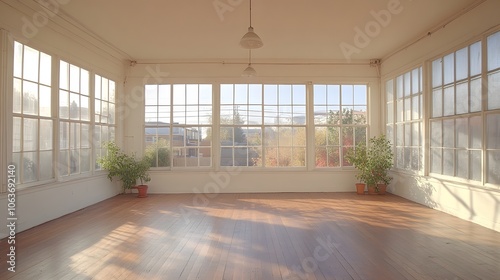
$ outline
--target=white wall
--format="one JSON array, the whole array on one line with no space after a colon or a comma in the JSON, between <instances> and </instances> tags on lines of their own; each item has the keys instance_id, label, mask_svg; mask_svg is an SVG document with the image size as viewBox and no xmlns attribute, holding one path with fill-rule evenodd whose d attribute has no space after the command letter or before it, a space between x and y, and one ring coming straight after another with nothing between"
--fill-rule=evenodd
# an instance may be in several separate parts
<instances>
[{"instance_id":1,"label":"white wall","mask_svg":"<svg viewBox=\"0 0 500 280\"><path fill-rule=\"evenodd\" d=\"M1 188L5 191L7 181L6 174L7 164L10 160L11 149L10 136L11 122L11 114L12 78L12 53L12 42L15 40L84 68L94 73L116 80L118 93L123 92L124 60L126 56L118 50L110 47L100 39L87 32L71 20L58 13L58 6L52 6L52 10L48 11L37 5L35 1L13 1L7 0L0 2L0 46L1 54L0 61L1 71L0 84L1 102L1 126L2 136L0 141L1 155ZM116 195L120 190L119 185L108 180L104 172L94 174L90 178L76 179L17 190L16 199L17 232L22 231L83 208ZM0 197L0 219L3 225L7 221L7 196L4 192ZM1 226L0 231L0 239L8 235L7 226ZM66 1L50 1L54 3L63 3Z\"/></svg>"},{"instance_id":2,"label":"white wall","mask_svg":"<svg viewBox=\"0 0 500 280\"><path fill-rule=\"evenodd\" d=\"M407 173L394 173L395 177L388 191L414 201L495 230L500 232L500 192L472 184L451 182L425 176L411 175ZM500 10L500 1L494 0L489 0L447 25L442 29L383 61L382 68L383 82L386 77L392 77L410 69L450 50L464 44L486 32L499 27L500 21L498 14ZM429 99L429 93L424 91L424 98Z\"/></svg>"}]
</instances>

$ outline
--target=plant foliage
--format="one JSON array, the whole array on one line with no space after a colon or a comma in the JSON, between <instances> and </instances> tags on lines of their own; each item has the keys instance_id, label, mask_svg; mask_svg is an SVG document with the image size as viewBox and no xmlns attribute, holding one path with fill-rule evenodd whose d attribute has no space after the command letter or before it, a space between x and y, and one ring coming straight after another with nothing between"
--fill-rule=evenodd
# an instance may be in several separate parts
<instances>
[{"instance_id":1,"label":"plant foliage","mask_svg":"<svg viewBox=\"0 0 500 280\"><path fill-rule=\"evenodd\" d=\"M112 181L114 177L121 181L124 190L134 187L139 179L142 184L151 180L148 172L150 167L151 160L147 157L138 160L134 155L129 155L124 152L113 142L107 142L102 145L107 151L106 155L99 158L97 162L104 170L108 171L108 178Z\"/></svg>"},{"instance_id":2,"label":"plant foliage","mask_svg":"<svg viewBox=\"0 0 500 280\"><path fill-rule=\"evenodd\" d=\"M393 179L387 172L393 167L393 154L391 144L383 134L379 136L370 138L368 147L363 143L358 144L355 149L349 150L346 156L347 161L352 164L358 171L356 178L362 182L366 183L368 185L375 185L379 183L387 184Z\"/></svg>"}]
</instances>

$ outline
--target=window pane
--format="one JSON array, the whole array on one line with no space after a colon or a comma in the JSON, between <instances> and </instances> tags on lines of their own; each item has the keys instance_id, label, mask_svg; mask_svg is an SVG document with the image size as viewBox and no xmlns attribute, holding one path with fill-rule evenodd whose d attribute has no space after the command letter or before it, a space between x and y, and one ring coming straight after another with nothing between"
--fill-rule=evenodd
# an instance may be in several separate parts
<instances>
[{"instance_id":1,"label":"window pane","mask_svg":"<svg viewBox=\"0 0 500 280\"><path fill-rule=\"evenodd\" d=\"M71 150L70 153L70 174L75 174L80 173L80 155L79 150Z\"/></svg>"},{"instance_id":2,"label":"window pane","mask_svg":"<svg viewBox=\"0 0 500 280\"><path fill-rule=\"evenodd\" d=\"M24 49L23 71L23 78L34 82L38 82L39 80L38 73L39 75L39 53L38 51L27 46L25 46Z\"/></svg>"},{"instance_id":3,"label":"window pane","mask_svg":"<svg viewBox=\"0 0 500 280\"><path fill-rule=\"evenodd\" d=\"M487 162L488 166L487 171L487 183L496 184L500 184L500 151L496 150L498 151L488 151L487 154Z\"/></svg>"},{"instance_id":4,"label":"window pane","mask_svg":"<svg viewBox=\"0 0 500 280\"><path fill-rule=\"evenodd\" d=\"M411 101L411 97L409 97L404 99L404 121L408 121L411 120L412 112Z\"/></svg>"},{"instance_id":5,"label":"window pane","mask_svg":"<svg viewBox=\"0 0 500 280\"><path fill-rule=\"evenodd\" d=\"M403 96L403 75L396 77L396 92L397 98L402 98Z\"/></svg>"},{"instance_id":6,"label":"window pane","mask_svg":"<svg viewBox=\"0 0 500 280\"><path fill-rule=\"evenodd\" d=\"M221 166L232 166L234 165L233 158L233 148L221 148Z\"/></svg>"},{"instance_id":7,"label":"window pane","mask_svg":"<svg viewBox=\"0 0 500 280\"><path fill-rule=\"evenodd\" d=\"M42 86L40 86L39 110L39 115L42 116L47 117L51 117L51 91L50 87Z\"/></svg>"},{"instance_id":8,"label":"window pane","mask_svg":"<svg viewBox=\"0 0 500 280\"><path fill-rule=\"evenodd\" d=\"M454 124L454 120L444 120L443 123L443 145L444 147L453 148L455 147L454 138L454 131L455 127Z\"/></svg>"},{"instance_id":9,"label":"window pane","mask_svg":"<svg viewBox=\"0 0 500 280\"><path fill-rule=\"evenodd\" d=\"M192 105L199 104L199 96L198 85L189 84L187 85L186 86L186 104Z\"/></svg>"},{"instance_id":10,"label":"window pane","mask_svg":"<svg viewBox=\"0 0 500 280\"><path fill-rule=\"evenodd\" d=\"M482 149L483 130L482 126L483 122L481 116L474 116L476 117L471 117L469 120L469 126L470 132L469 132L471 144L470 142L470 148L477 149Z\"/></svg>"},{"instance_id":11,"label":"window pane","mask_svg":"<svg viewBox=\"0 0 500 280\"><path fill-rule=\"evenodd\" d=\"M468 171L469 161L469 152L466 150L457 150L456 157L456 176L462 178L468 179L469 177Z\"/></svg>"},{"instance_id":12,"label":"window pane","mask_svg":"<svg viewBox=\"0 0 500 280\"><path fill-rule=\"evenodd\" d=\"M488 109L491 110L496 109L500 109L500 71L498 71L488 75Z\"/></svg>"},{"instance_id":13,"label":"window pane","mask_svg":"<svg viewBox=\"0 0 500 280\"><path fill-rule=\"evenodd\" d=\"M386 100L387 102L395 100L394 99L393 85L394 81L392 79L386 82Z\"/></svg>"},{"instance_id":14,"label":"window pane","mask_svg":"<svg viewBox=\"0 0 500 280\"><path fill-rule=\"evenodd\" d=\"M212 85L208 85L199 85L199 102L200 104L211 105L212 103Z\"/></svg>"},{"instance_id":15,"label":"window pane","mask_svg":"<svg viewBox=\"0 0 500 280\"><path fill-rule=\"evenodd\" d=\"M35 83L24 81L23 84L23 114L36 115L38 115L39 102L38 89L38 85Z\"/></svg>"},{"instance_id":16,"label":"window pane","mask_svg":"<svg viewBox=\"0 0 500 280\"><path fill-rule=\"evenodd\" d=\"M81 69L81 87L80 94L88 96L89 94L89 73L87 70Z\"/></svg>"},{"instance_id":17,"label":"window pane","mask_svg":"<svg viewBox=\"0 0 500 280\"><path fill-rule=\"evenodd\" d=\"M257 84L253 84L249 86L249 104L262 104L262 86Z\"/></svg>"},{"instance_id":18,"label":"window pane","mask_svg":"<svg viewBox=\"0 0 500 280\"><path fill-rule=\"evenodd\" d=\"M186 104L186 100L185 87L184 85L174 85L173 88L173 105L182 105Z\"/></svg>"},{"instance_id":19,"label":"window pane","mask_svg":"<svg viewBox=\"0 0 500 280\"><path fill-rule=\"evenodd\" d=\"M444 66L444 85L449 84L455 81L455 76L454 69L455 71L454 59L454 55L453 53L448 55L443 58Z\"/></svg>"},{"instance_id":20,"label":"window pane","mask_svg":"<svg viewBox=\"0 0 500 280\"><path fill-rule=\"evenodd\" d=\"M470 151L469 156L470 164L469 168L470 172L469 179L477 181L481 181L482 175L482 170L481 165L482 167L481 151Z\"/></svg>"},{"instance_id":21,"label":"window pane","mask_svg":"<svg viewBox=\"0 0 500 280\"><path fill-rule=\"evenodd\" d=\"M38 120L36 119L32 119L26 118L24 119L23 130L23 150L26 151L36 151L38 148Z\"/></svg>"},{"instance_id":22,"label":"window pane","mask_svg":"<svg viewBox=\"0 0 500 280\"><path fill-rule=\"evenodd\" d=\"M17 42L14 42L14 69L13 71L14 77L20 78L24 77L22 76L23 68L23 45Z\"/></svg>"},{"instance_id":23,"label":"window pane","mask_svg":"<svg viewBox=\"0 0 500 280\"><path fill-rule=\"evenodd\" d=\"M436 59L438 60L433 61L432 66L432 86L433 88L438 87L442 85L442 60L440 59Z\"/></svg>"},{"instance_id":24,"label":"window pane","mask_svg":"<svg viewBox=\"0 0 500 280\"><path fill-rule=\"evenodd\" d=\"M39 169L37 153L35 152L24 152L22 162L23 166L22 168L23 172L23 183L27 183L37 181L38 179L38 167Z\"/></svg>"},{"instance_id":25,"label":"window pane","mask_svg":"<svg viewBox=\"0 0 500 280\"><path fill-rule=\"evenodd\" d=\"M469 105L468 88L468 84L467 82L463 82L456 85L456 114L463 114L468 112Z\"/></svg>"},{"instance_id":26,"label":"window pane","mask_svg":"<svg viewBox=\"0 0 500 280\"><path fill-rule=\"evenodd\" d=\"M420 86L419 75L421 67L416 69L412 70L411 74L412 78L412 94L415 94L420 92Z\"/></svg>"},{"instance_id":27,"label":"window pane","mask_svg":"<svg viewBox=\"0 0 500 280\"><path fill-rule=\"evenodd\" d=\"M443 99L441 87L438 89L433 90L432 115L434 117L441 117L443 114L443 102L442 97Z\"/></svg>"},{"instance_id":28,"label":"window pane","mask_svg":"<svg viewBox=\"0 0 500 280\"><path fill-rule=\"evenodd\" d=\"M440 121L435 121L431 122L431 128L430 132L431 138L431 147L441 147L443 146L443 142L442 140L443 136L442 131L442 122Z\"/></svg>"},{"instance_id":29,"label":"window pane","mask_svg":"<svg viewBox=\"0 0 500 280\"><path fill-rule=\"evenodd\" d=\"M342 85L341 88L341 101L343 105L349 105L354 104L354 89L352 85Z\"/></svg>"},{"instance_id":30,"label":"window pane","mask_svg":"<svg viewBox=\"0 0 500 280\"><path fill-rule=\"evenodd\" d=\"M314 91L314 104L317 105L326 105L327 103L326 92L326 85L314 85L313 89Z\"/></svg>"},{"instance_id":31,"label":"window pane","mask_svg":"<svg viewBox=\"0 0 500 280\"><path fill-rule=\"evenodd\" d=\"M83 173L89 172L90 170L91 160L90 162L91 156L90 158L91 152L90 154L91 150L89 149L81 149L80 152L80 172Z\"/></svg>"},{"instance_id":32,"label":"window pane","mask_svg":"<svg viewBox=\"0 0 500 280\"><path fill-rule=\"evenodd\" d=\"M60 88L65 90L69 90L69 64L63 61L60 61L59 78L59 86Z\"/></svg>"},{"instance_id":33,"label":"window pane","mask_svg":"<svg viewBox=\"0 0 500 280\"><path fill-rule=\"evenodd\" d=\"M468 49L467 47L457 51L455 55L456 55L456 80L462 80L468 77L468 72L469 68L468 63Z\"/></svg>"},{"instance_id":34,"label":"window pane","mask_svg":"<svg viewBox=\"0 0 500 280\"><path fill-rule=\"evenodd\" d=\"M482 65L481 60L482 62L481 47L481 42L477 42L477 43L471 45L470 48L470 75L472 76L479 75L481 72Z\"/></svg>"},{"instance_id":35,"label":"window pane","mask_svg":"<svg viewBox=\"0 0 500 280\"><path fill-rule=\"evenodd\" d=\"M306 105L306 89L305 85L294 85L292 86L293 94L293 104L296 105Z\"/></svg>"},{"instance_id":36,"label":"window pane","mask_svg":"<svg viewBox=\"0 0 500 280\"><path fill-rule=\"evenodd\" d=\"M13 113L21 113L22 104L23 98L21 93L22 89L22 80L18 79L14 79L13 84Z\"/></svg>"},{"instance_id":37,"label":"window pane","mask_svg":"<svg viewBox=\"0 0 500 280\"><path fill-rule=\"evenodd\" d=\"M51 85L51 56L48 55L44 53L40 53L40 83L49 86Z\"/></svg>"},{"instance_id":38,"label":"window pane","mask_svg":"<svg viewBox=\"0 0 500 280\"><path fill-rule=\"evenodd\" d=\"M278 90L277 85L264 85L264 104L275 105L279 104L278 103Z\"/></svg>"},{"instance_id":39,"label":"window pane","mask_svg":"<svg viewBox=\"0 0 500 280\"><path fill-rule=\"evenodd\" d=\"M488 60L488 71L490 71L500 67L500 32L497 32L487 38Z\"/></svg>"},{"instance_id":40,"label":"window pane","mask_svg":"<svg viewBox=\"0 0 500 280\"><path fill-rule=\"evenodd\" d=\"M420 108L419 103L420 99L420 95L415 95L417 96L413 96L412 101L412 110L411 108L412 116L412 120L416 120L420 119Z\"/></svg>"},{"instance_id":41,"label":"window pane","mask_svg":"<svg viewBox=\"0 0 500 280\"><path fill-rule=\"evenodd\" d=\"M444 108L444 116L448 116L456 114L455 113L455 91L454 86L444 87L444 94L443 101L445 105Z\"/></svg>"},{"instance_id":42,"label":"window pane","mask_svg":"<svg viewBox=\"0 0 500 280\"><path fill-rule=\"evenodd\" d=\"M53 171L53 152L51 151L42 151L44 152L40 152L40 176L39 180L48 180L54 178Z\"/></svg>"},{"instance_id":43,"label":"window pane","mask_svg":"<svg viewBox=\"0 0 500 280\"><path fill-rule=\"evenodd\" d=\"M71 65L71 63L69 69L70 87L70 91L75 92L80 92L80 68L74 65Z\"/></svg>"},{"instance_id":44,"label":"window pane","mask_svg":"<svg viewBox=\"0 0 500 280\"><path fill-rule=\"evenodd\" d=\"M90 137L89 125L87 124L81 124L81 145L82 148L89 148L91 147L90 142Z\"/></svg>"},{"instance_id":45,"label":"window pane","mask_svg":"<svg viewBox=\"0 0 500 280\"><path fill-rule=\"evenodd\" d=\"M444 175L453 176L455 175L454 170L455 172L454 162L455 164L454 155L455 153L453 149L444 149L443 152L443 173Z\"/></svg>"},{"instance_id":46,"label":"window pane","mask_svg":"<svg viewBox=\"0 0 500 280\"><path fill-rule=\"evenodd\" d=\"M40 150L52 150L53 136L52 120L46 120L42 119L41 121L40 119L40 137L39 142L40 140Z\"/></svg>"},{"instance_id":47,"label":"window pane","mask_svg":"<svg viewBox=\"0 0 500 280\"><path fill-rule=\"evenodd\" d=\"M74 93L70 93L70 103L69 110L70 118L75 120L79 120L80 118L80 95Z\"/></svg>"},{"instance_id":48,"label":"window pane","mask_svg":"<svg viewBox=\"0 0 500 280\"><path fill-rule=\"evenodd\" d=\"M279 104L282 105L291 105L292 103L292 98L291 85L279 85Z\"/></svg>"},{"instance_id":49,"label":"window pane","mask_svg":"<svg viewBox=\"0 0 500 280\"><path fill-rule=\"evenodd\" d=\"M116 82L109 80L109 90L108 101L112 103L115 103L115 99L116 91L115 83ZM170 101L169 98L166 100ZM169 86L168 89L170 89ZM162 88L161 86L160 88Z\"/></svg>"},{"instance_id":50,"label":"window pane","mask_svg":"<svg viewBox=\"0 0 500 280\"><path fill-rule=\"evenodd\" d=\"M479 78L471 80L470 87L470 101L469 99L470 105L470 112L476 112L481 111L482 107L482 81L480 77Z\"/></svg>"},{"instance_id":51,"label":"window pane","mask_svg":"<svg viewBox=\"0 0 500 280\"><path fill-rule=\"evenodd\" d=\"M464 149L469 147L468 142L468 135L469 137L468 130L468 118L459 118L455 120L456 143L456 147L459 148L464 148Z\"/></svg>"},{"instance_id":52,"label":"window pane","mask_svg":"<svg viewBox=\"0 0 500 280\"><path fill-rule=\"evenodd\" d=\"M487 148L490 149L500 149L500 114L491 114L487 116Z\"/></svg>"},{"instance_id":53,"label":"window pane","mask_svg":"<svg viewBox=\"0 0 500 280\"><path fill-rule=\"evenodd\" d=\"M227 84L223 84L220 86L221 104L233 104L233 85Z\"/></svg>"},{"instance_id":54,"label":"window pane","mask_svg":"<svg viewBox=\"0 0 500 280\"><path fill-rule=\"evenodd\" d=\"M411 93L411 72L408 72L404 74L404 96L409 96Z\"/></svg>"},{"instance_id":55,"label":"window pane","mask_svg":"<svg viewBox=\"0 0 500 280\"><path fill-rule=\"evenodd\" d=\"M431 149L431 155L430 153L431 161L431 172L434 173L441 174L442 172L442 149L438 148L436 149Z\"/></svg>"}]
</instances>

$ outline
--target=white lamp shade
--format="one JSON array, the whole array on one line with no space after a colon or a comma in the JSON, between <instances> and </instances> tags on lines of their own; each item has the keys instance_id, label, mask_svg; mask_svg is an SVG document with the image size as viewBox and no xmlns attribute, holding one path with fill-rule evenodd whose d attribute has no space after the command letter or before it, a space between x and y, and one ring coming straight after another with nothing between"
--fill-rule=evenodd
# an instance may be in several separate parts
<instances>
[{"instance_id":1,"label":"white lamp shade","mask_svg":"<svg viewBox=\"0 0 500 280\"><path fill-rule=\"evenodd\" d=\"M257 75L257 73L255 69L249 64L247 68L242 72L242 76L245 77L252 77Z\"/></svg>"},{"instance_id":2,"label":"white lamp shade","mask_svg":"<svg viewBox=\"0 0 500 280\"><path fill-rule=\"evenodd\" d=\"M263 43L260 37L253 31L253 27L249 27L247 33L241 38L240 43L241 47L245 48L246 49L255 49L259 48L263 46Z\"/></svg>"}]
</instances>

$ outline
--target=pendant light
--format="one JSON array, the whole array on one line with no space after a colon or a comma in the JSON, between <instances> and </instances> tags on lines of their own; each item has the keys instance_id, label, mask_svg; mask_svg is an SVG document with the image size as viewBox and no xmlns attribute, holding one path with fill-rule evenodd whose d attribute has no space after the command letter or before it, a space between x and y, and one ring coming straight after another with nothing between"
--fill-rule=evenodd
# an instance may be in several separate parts
<instances>
[{"instance_id":1,"label":"pendant light","mask_svg":"<svg viewBox=\"0 0 500 280\"><path fill-rule=\"evenodd\" d=\"M250 24L248 28L248 32L241 38L240 42L240 46L246 49L255 49L259 48L263 46L263 43L260 37L255 33L253 28L252 25L252 12L251 14L252 1L250 0L250 10L249 8L250 14Z\"/></svg>"},{"instance_id":2,"label":"pendant light","mask_svg":"<svg viewBox=\"0 0 500 280\"><path fill-rule=\"evenodd\" d=\"M245 77L252 77L257 75L257 73L255 69L251 66L251 49L249 49L249 62L247 68L242 72L242 76Z\"/></svg>"}]
</instances>

